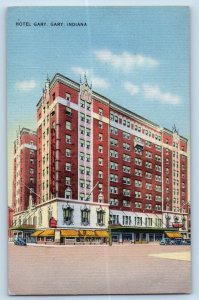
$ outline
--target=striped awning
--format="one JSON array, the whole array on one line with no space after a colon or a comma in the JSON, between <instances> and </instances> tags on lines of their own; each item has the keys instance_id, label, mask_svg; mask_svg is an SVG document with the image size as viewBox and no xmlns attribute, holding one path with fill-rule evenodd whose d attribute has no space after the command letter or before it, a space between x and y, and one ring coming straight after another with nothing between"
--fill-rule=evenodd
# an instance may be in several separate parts
<instances>
[{"instance_id":1,"label":"striped awning","mask_svg":"<svg viewBox=\"0 0 199 300\"><path fill-rule=\"evenodd\" d=\"M44 236L42 237L50 236L54 236L55 234L55 230L51 229L47 230L44 230L41 234L40 232L39 237Z\"/></svg>"},{"instance_id":2,"label":"striped awning","mask_svg":"<svg viewBox=\"0 0 199 300\"><path fill-rule=\"evenodd\" d=\"M166 236L169 238L182 238L182 234L179 232L165 232Z\"/></svg>"},{"instance_id":3,"label":"striped awning","mask_svg":"<svg viewBox=\"0 0 199 300\"><path fill-rule=\"evenodd\" d=\"M95 237L95 231L91 230L86 230L86 232L85 236L88 237Z\"/></svg>"},{"instance_id":4,"label":"striped awning","mask_svg":"<svg viewBox=\"0 0 199 300\"><path fill-rule=\"evenodd\" d=\"M95 231L96 237L108 238L109 237L109 233L107 231L103 230L97 230Z\"/></svg>"},{"instance_id":5,"label":"striped awning","mask_svg":"<svg viewBox=\"0 0 199 300\"><path fill-rule=\"evenodd\" d=\"M44 230L40 230L36 231L30 236L35 237L36 237L40 235L43 231Z\"/></svg>"},{"instance_id":6,"label":"striped awning","mask_svg":"<svg viewBox=\"0 0 199 300\"><path fill-rule=\"evenodd\" d=\"M61 237L79 237L79 234L77 230L70 229L68 230L61 230Z\"/></svg>"}]
</instances>

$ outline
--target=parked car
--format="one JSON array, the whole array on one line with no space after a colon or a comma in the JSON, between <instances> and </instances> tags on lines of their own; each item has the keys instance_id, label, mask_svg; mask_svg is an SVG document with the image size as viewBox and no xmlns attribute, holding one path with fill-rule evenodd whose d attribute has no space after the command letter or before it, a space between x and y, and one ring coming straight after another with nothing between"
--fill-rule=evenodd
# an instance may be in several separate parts
<instances>
[{"instance_id":1,"label":"parked car","mask_svg":"<svg viewBox=\"0 0 199 300\"><path fill-rule=\"evenodd\" d=\"M14 242L15 245L24 246L26 246L27 245L25 240L19 237L15 239Z\"/></svg>"},{"instance_id":2,"label":"parked car","mask_svg":"<svg viewBox=\"0 0 199 300\"><path fill-rule=\"evenodd\" d=\"M174 244L172 240L168 238L164 238L160 241L160 245L173 245Z\"/></svg>"}]
</instances>

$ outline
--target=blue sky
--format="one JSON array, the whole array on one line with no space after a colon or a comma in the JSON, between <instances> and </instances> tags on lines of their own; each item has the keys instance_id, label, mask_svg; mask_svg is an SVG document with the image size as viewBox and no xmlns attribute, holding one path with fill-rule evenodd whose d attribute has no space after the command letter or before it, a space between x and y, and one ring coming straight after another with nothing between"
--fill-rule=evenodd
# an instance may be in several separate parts
<instances>
[{"instance_id":1,"label":"blue sky","mask_svg":"<svg viewBox=\"0 0 199 300\"><path fill-rule=\"evenodd\" d=\"M189 10L185 7L87 7L31 8L13 8L9 10L8 15L7 69L8 73L7 79L8 111L8 144L9 166L9 184L12 180L12 160L13 142L16 134L16 130L19 125L36 129L36 104L41 96L42 90L47 74L51 78L58 72L74 80L79 81L80 74L86 72L89 78L93 83L93 90L109 98L115 102L170 130L175 122L180 134L189 138ZM88 22L86 27L51 27L49 22ZM32 26L26 27L15 26L17 21L28 21ZM34 22L47 22L45 27L34 26Z\"/></svg>"}]
</instances>

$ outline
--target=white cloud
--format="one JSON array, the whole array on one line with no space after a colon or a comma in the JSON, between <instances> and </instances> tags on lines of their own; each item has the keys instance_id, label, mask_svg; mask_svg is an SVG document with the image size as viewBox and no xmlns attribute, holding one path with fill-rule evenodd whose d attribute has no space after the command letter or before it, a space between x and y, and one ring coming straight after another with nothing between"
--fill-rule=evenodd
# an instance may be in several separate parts
<instances>
[{"instance_id":1,"label":"white cloud","mask_svg":"<svg viewBox=\"0 0 199 300\"><path fill-rule=\"evenodd\" d=\"M71 68L74 73L78 75L81 75L82 76L86 74L87 75L88 75L92 72L88 69L85 69L81 67L73 67Z\"/></svg>"},{"instance_id":2,"label":"white cloud","mask_svg":"<svg viewBox=\"0 0 199 300\"><path fill-rule=\"evenodd\" d=\"M35 88L37 84L36 84L35 80L26 80L22 81L17 81L15 85L15 88L19 91L29 91Z\"/></svg>"},{"instance_id":3,"label":"white cloud","mask_svg":"<svg viewBox=\"0 0 199 300\"><path fill-rule=\"evenodd\" d=\"M176 105L180 103L180 97L176 95L174 95L168 92L162 92L158 86L149 85L145 84L144 86L143 84L143 89L145 98L153 100L155 100L159 101L163 103L167 103L169 104Z\"/></svg>"},{"instance_id":4,"label":"white cloud","mask_svg":"<svg viewBox=\"0 0 199 300\"><path fill-rule=\"evenodd\" d=\"M94 88L103 88L105 89L109 87L110 85L106 80L100 77L94 76L92 79L92 83Z\"/></svg>"},{"instance_id":5,"label":"white cloud","mask_svg":"<svg viewBox=\"0 0 199 300\"><path fill-rule=\"evenodd\" d=\"M133 96L139 93L140 88L136 85L135 85L130 82L127 81L123 83L125 84L123 85L125 90L129 92L129 94Z\"/></svg>"},{"instance_id":6,"label":"white cloud","mask_svg":"<svg viewBox=\"0 0 199 300\"><path fill-rule=\"evenodd\" d=\"M124 72L128 72L134 68L137 67L154 67L158 65L159 63L156 59L149 57L144 56L140 54L132 54L128 52L123 52L120 54L115 54L110 51L111 50L101 49L103 50L98 50L94 51L96 58L101 61L105 63L109 64L115 68L120 69Z\"/></svg>"},{"instance_id":7,"label":"white cloud","mask_svg":"<svg viewBox=\"0 0 199 300\"><path fill-rule=\"evenodd\" d=\"M105 89L109 87L111 85L108 82L108 81L101 77L97 76L94 75L92 70L83 68L81 67L72 67L72 71L76 74L82 76L86 75L88 79L88 81L92 82L94 88L101 88Z\"/></svg>"}]
</instances>

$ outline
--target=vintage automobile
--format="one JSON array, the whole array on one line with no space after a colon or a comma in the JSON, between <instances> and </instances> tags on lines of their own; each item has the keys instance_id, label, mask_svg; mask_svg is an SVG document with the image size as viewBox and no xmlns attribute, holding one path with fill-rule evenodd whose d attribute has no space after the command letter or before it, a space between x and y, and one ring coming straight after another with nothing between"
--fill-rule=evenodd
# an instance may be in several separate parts
<instances>
[{"instance_id":1,"label":"vintage automobile","mask_svg":"<svg viewBox=\"0 0 199 300\"><path fill-rule=\"evenodd\" d=\"M14 244L20 246L26 246L27 245L25 240L19 237L18 237L14 240Z\"/></svg>"},{"instance_id":2,"label":"vintage automobile","mask_svg":"<svg viewBox=\"0 0 199 300\"><path fill-rule=\"evenodd\" d=\"M168 238L164 238L160 241L160 245L174 245L175 244L174 241Z\"/></svg>"}]
</instances>

